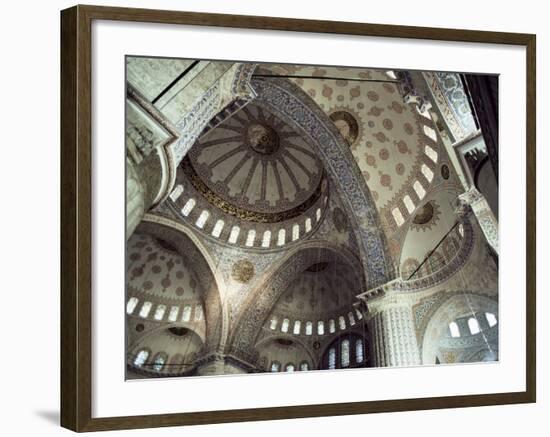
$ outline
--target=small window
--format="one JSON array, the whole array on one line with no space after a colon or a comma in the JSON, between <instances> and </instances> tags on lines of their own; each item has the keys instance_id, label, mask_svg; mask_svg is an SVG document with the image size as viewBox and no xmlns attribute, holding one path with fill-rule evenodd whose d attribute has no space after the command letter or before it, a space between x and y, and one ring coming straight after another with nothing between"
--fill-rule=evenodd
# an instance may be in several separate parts
<instances>
[{"instance_id":1,"label":"small window","mask_svg":"<svg viewBox=\"0 0 550 437\"><path fill-rule=\"evenodd\" d=\"M195 321L201 321L203 318L203 308L201 304L197 304L195 308Z\"/></svg>"},{"instance_id":2,"label":"small window","mask_svg":"<svg viewBox=\"0 0 550 437\"><path fill-rule=\"evenodd\" d=\"M247 237L245 245L248 247L252 247L254 244L255 239L256 235L256 231L253 229L252 229L248 231Z\"/></svg>"},{"instance_id":3,"label":"small window","mask_svg":"<svg viewBox=\"0 0 550 437\"><path fill-rule=\"evenodd\" d=\"M421 171L428 181L430 182L433 180L434 174L432 170L425 164L424 163L421 167Z\"/></svg>"},{"instance_id":4,"label":"small window","mask_svg":"<svg viewBox=\"0 0 550 437\"><path fill-rule=\"evenodd\" d=\"M157 355L157 356L154 361L153 365L153 369L160 372L163 368L165 364L166 360L166 357L163 355Z\"/></svg>"},{"instance_id":5,"label":"small window","mask_svg":"<svg viewBox=\"0 0 550 437\"><path fill-rule=\"evenodd\" d=\"M219 238L224 227L224 223L225 224L223 220L217 220L217 221L212 231L212 236L216 237L214 238Z\"/></svg>"},{"instance_id":6,"label":"small window","mask_svg":"<svg viewBox=\"0 0 550 437\"><path fill-rule=\"evenodd\" d=\"M319 221L321 219L321 215L322 213L321 208L317 208L316 213L316 221Z\"/></svg>"},{"instance_id":7,"label":"small window","mask_svg":"<svg viewBox=\"0 0 550 437\"><path fill-rule=\"evenodd\" d=\"M158 321L162 320L163 318L167 307L163 304L159 304L155 310L154 319Z\"/></svg>"},{"instance_id":8,"label":"small window","mask_svg":"<svg viewBox=\"0 0 550 437\"><path fill-rule=\"evenodd\" d=\"M146 350L141 350L136 356L134 360L134 366L138 367L142 367L145 363L147 360L149 356L149 352Z\"/></svg>"},{"instance_id":9,"label":"small window","mask_svg":"<svg viewBox=\"0 0 550 437\"><path fill-rule=\"evenodd\" d=\"M312 223L311 218L307 218L305 221L305 231L306 233L311 231L312 227Z\"/></svg>"},{"instance_id":10,"label":"small window","mask_svg":"<svg viewBox=\"0 0 550 437\"><path fill-rule=\"evenodd\" d=\"M428 119L432 119L431 118L430 112L426 109L422 110L421 111L420 106L417 105L416 108L417 112L424 117Z\"/></svg>"},{"instance_id":11,"label":"small window","mask_svg":"<svg viewBox=\"0 0 550 437\"><path fill-rule=\"evenodd\" d=\"M262 239L262 247L267 248L270 246L271 238L271 231L269 230L265 230L267 231L264 231Z\"/></svg>"},{"instance_id":12,"label":"small window","mask_svg":"<svg viewBox=\"0 0 550 437\"><path fill-rule=\"evenodd\" d=\"M363 318L363 316L360 310L356 308L355 309L355 313L358 320L362 320Z\"/></svg>"},{"instance_id":13,"label":"small window","mask_svg":"<svg viewBox=\"0 0 550 437\"><path fill-rule=\"evenodd\" d=\"M332 346L329 350L328 359L328 368L331 369L335 369L336 367L336 349L333 347Z\"/></svg>"},{"instance_id":14,"label":"small window","mask_svg":"<svg viewBox=\"0 0 550 437\"><path fill-rule=\"evenodd\" d=\"M392 214L397 225L398 226L399 226L403 225L404 221L404 220L403 216L400 210L397 207L392 210Z\"/></svg>"},{"instance_id":15,"label":"small window","mask_svg":"<svg viewBox=\"0 0 550 437\"><path fill-rule=\"evenodd\" d=\"M425 135L427 136L435 142L437 141L437 136L435 130L428 126L424 125L423 128Z\"/></svg>"},{"instance_id":16,"label":"small window","mask_svg":"<svg viewBox=\"0 0 550 437\"><path fill-rule=\"evenodd\" d=\"M305 361L300 364L300 371L308 371L309 369L309 363L306 361Z\"/></svg>"},{"instance_id":17,"label":"small window","mask_svg":"<svg viewBox=\"0 0 550 437\"><path fill-rule=\"evenodd\" d=\"M464 227L462 223L460 223L458 227L458 230L461 237L464 237Z\"/></svg>"},{"instance_id":18,"label":"small window","mask_svg":"<svg viewBox=\"0 0 550 437\"><path fill-rule=\"evenodd\" d=\"M388 77L394 80L398 79L397 78L397 77L394 71L390 70L389 70L385 72Z\"/></svg>"},{"instance_id":19,"label":"small window","mask_svg":"<svg viewBox=\"0 0 550 437\"><path fill-rule=\"evenodd\" d=\"M152 303L147 301L147 302L144 303L140 311L139 316L143 318L146 318L148 315L151 309L152 305Z\"/></svg>"},{"instance_id":20,"label":"small window","mask_svg":"<svg viewBox=\"0 0 550 437\"><path fill-rule=\"evenodd\" d=\"M336 330L335 323L334 319L330 319L329 322L329 331L330 333L334 333Z\"/></svg>"},{"instance_id":21,"label":"small window","mask_svg":"<svg viewBox=\"0 0 550 437\"><path fill-rule=\"evenodd\" d=\"M139 299L135 297L131 297L128 301L127 303L126 310L127 314L132 314L134 311L139 301Z\"/></svg>"},{"instance_id":22,"label":"small window","mask_svg":"<svg viewBox=\"0 0 550 437\"><path fill-rule=\"evenodd\" d=\"M306 329L305 331L306 335L312 335L313 329L313 323L310 321L309 320L306 324Z\"/></svg>"},{"instance_id":23,"label":"small window","mask_svg":"<svg viewBox=\"0 0 550 437\"><path fill-rule=\"evenodd\" d=\"M344 367L348 367L350 364L350 346L349 341L350 340L346 339L342 341L341 346L341 366Z\"/></svg>"},{"instance_id":24,"label":"small window","mask_svg":"<svg viewBox=\"0 0 550 437\"><path fill-rule=\"evenodd\" d=\"M413 189L414 189L419 199L423 199L426 193L426 192L420 181L417 180L413 185Z\"/></svg>"},{"instance_id":25,"label":"small window","mask_svg":"<svg viewBox=\"0 0 550 437\"><path fill-rule=\"evenodd\" d=\"M361 339L357 339L355 343L355 359L358 364L363 362L364 358L364 347L363 340Z\"/></svg>"},{"instance_id":26,"label":"small window","mask_svg":"<svg viewBox=\"0 0 550 437\"><path fill-rule=\"evenodd\" d=\"M285 318L282 323L281 327L281 331L285 333L288 332L289 326L289 319Z\"/></svg>"},{"instance_id":27,"label":"small window","mask_svg":"<svg viewBox=\"0 0 550 437\"><path fill-rule=\"evenodd\" d=\"M346 324L344 316L339 316L338 320L339 322L339 326L340 330L345 330L346 328Z\"/></svg>"},{"instance_id":28,"label":"small window","mask_svg":"<svg viewBox=\"0 0 550 437\"><path fill-rule=\"evenodd\" d=\"M492 327L496 325L497 323L497 319L495 315L495 314L487 312L486 311L485 316L487 321L489 325L489 327Z\"/></svg>"},{"instance_id":29,"label":"small window","mask_svg":"<svg viewBox=\"0 0 550 437\"><path fill-rule=\"evenodd\" d=\"M280 363L276 361L273 361L271 364L271 372L279 372L281 367Z\"/></svg>"},{"instance_id":30,"label":"small window","mask_svg":"<svg viewBox=\"0 0 550 437\"><path fill-rule=\"evenodd\" d=\"M460 337L460 333L459 328L456 322L452 322L449 324L449 328L451 336L451 337L456 338Z\"/></svg>"},{"instance_id":31,"label":"small window","mask_svg":"<svg viewBox=\"0 0 550 437\"><path fill-rule=\"evenodd\" d=\"M173 322L177 321L177 317L179 312L179 307L177 306L172 306L169 313L168 320L172 322Z\"/></svg>"},{"instance_id":32,"label":"small window","mask_svg":"<svg viewBox=\"0 0 550 437\"><path fill-rule=\"evenodd\" d=\"M354 326L356 323L355 318L352 312L349 312L348 314L348 318L351 326Z\"/></svg>"},{"instance_id":33,"label":"small window","mask_svg":"<svg viewBox=\"0 0 550 437\"><path fill-rule=\"evenodd\" d=\"M318 321L317 326L317 334L320 335L324 335L324 321Z\"/></svg>"},{"instance_id":34,"label":"small window","mask_svg":"<svg viewBox=\"0 0 550 437\"><path fill-rule=\"evenodd\" d=\"M275 330L277 326L277 322L278 322L276 317L273 317L270 322L270 328L271 330Z\"/></svg>"},{"instance_id":35,"label":"small window","mask_svg":"<svg viewBox=\"0 0 550 437\"><path fill-rule=\"evenodd\" d=\"M285 229L280 229L278 233L278 240L277 242L278 246L282 246L285 244L286 240L286 233Z\"/></svg>"},{"instance_id":36,"label":"small window","mask_svg":"<svg viewBox=\"0 0 550 437\"><path fill-rule=\"evenodd\" d=\"M185 322L189 322L191 317L191 311L192 309L190 305L185 305L187 306L184 306L182 314L182 321Z\"/></svg>"},{"instance_id":37,"label":"small window","mask_svg":"<svg viewBox=\"0 0 550 437\"><path fill-rule=\"evenodd\" d=\"M228 241L230 244L234 244L236 243L240 232L240 228L237 226L233 226L230 233Z\"/></svg>"},{"instance_id":38,"label":"small window","mask_svg":"<svg viewBox=\"0 0 550 437\"><path fill-rule=\"evenodd\" d=\"M170 195L170 199L174 202L180 197L184 190L184 189L183 185L179 184L172 190L172 191Z\"/></svg>"},{"instance_id":39,"label":"small window","mask_svg":"<svg viewBox=\"0 0 550 437\"><path fill-rule=\"evenodd\" d=\"M426 155L435 163L437 163L438 157L438 153L431 147L427 145L426 144L424 150Z\"/></svg>"},{"instance_id":40,"label":"small window","mask_svg":"<svg viewBox=\"0 0 550 437\"><path fill-rule=\"evenodd\" d=\"M301 321L300 320L296 320L294 324L293 333L293 334L298 335L300 334L301 325Z\"/></svg>"},{"instance_id":41,"label":"small window","mask_svg":"<svg viewBox=\"0 0 550 437\"><path fill-rule=\"evenodd\" d=\"M288 363L285 368L285 372L293 372L295 371L295 367L292 363Z\"/></svg>"},{"instance_id":42,"label":"small window","mask_svg":"<svg viewBox=\"0 0 550 437\"><path fill-rule=\"evenodd\" d=\"M187 217L191 212L195 206L196 202L193 198L190 198L186 203L182 209L181 211L183 215Z\"/></svg>"},{"instance_id":43,"label":"small window","mask_svg":"<svg viewBox=\"0 0 550 437\"><path fill-rule=\"evenodd\" d=\"M299 237L300 232L300 228L298 224L294 224L292 228L292 241L296 241Z\"/></svg>"},{"instance_id":44,"label":"small window","mask_svg":"<svg viewBox=\"0 0 550 437\"><path fill-rule=\"evenodd\" d=\"M480 331L479 323L478 322L476 318L472 317L468 319L468 326L471 334L474 335L479 333Z\"/></svg>"}]
</instances>

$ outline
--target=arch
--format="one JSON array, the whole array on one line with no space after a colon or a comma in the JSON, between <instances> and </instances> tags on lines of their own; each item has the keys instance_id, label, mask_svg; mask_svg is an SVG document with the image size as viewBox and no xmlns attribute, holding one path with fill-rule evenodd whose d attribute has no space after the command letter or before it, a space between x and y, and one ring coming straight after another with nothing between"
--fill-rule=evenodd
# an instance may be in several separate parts
<instances>
[{"instance_id":1,"label":"arch","mask_svg":"<svg viewBox=\"0 0 550 437\"><path fill-rule=\"evenodd\" d=\"M432 364L437 356L438 343L441 338L449 333L449 324L459 318L475 314L479 312L498 312L498 302L488 296L466 291L464 292L451 293L447 296L442 296L442 298L430 312L431 314L424 328L421 327L420 337L422 364Z\"/></svg>"},{"instance_id":2,"label":"arch","mask_svg":"<svg viewBox=\"0 0 550 437\"><path fill-rule=\"evenodd\" d=\"M224 294L225 286L224 278L217 268L217 264L201 241L196 235L193 230L183 223L164 217L149 213L145 215L143 220L138 229L155 237L169 240L179 252L193 259L194 268L198 270L204 279L205 294L203 298L204 304L206 327L206 342L205 353L210 353L222 350L227 340L228 332L228 310ZM192 244L188 244L189 239Z\"/></svg>"},{"instance_id":3,"label":"arch","mask_svg":"<svg viewBox=\"0 0 550 437\"><path fill-rule=\"evenodd\" d=\"M273 307L282 295L291 279L308 267L314 258L317 262L328 262L338 259L350 265L357 276L357 283L364 286L364 276L362 272L362 265L355 255L345 248L328 243L325 241L311 240L304 243L299 247L293 249L281 260L265 272L263 281L257 284L255 288L251 290L242 306L242 311L237 315L234 329L228 343L228 350L232 353L252 362L256 360L253 350L256 339L260 332Z\"/></svg>"},{"instance_id":4,"label":"arch","mask_svg":"<svg viewBox=\"0 0 550 437\"><path fill-rule=\"evenodd\" d=\"M385 236L380 226L378 211L365 180L356 164L349 147L332 121L304 91L287 79L271 78L267 80L260 78L255 78L250 82L257 94L256 103L263 105L274 114L284 120L307 138L312 145L318 145L318 152L325 168L328 172L343 201L343 206L349 218L354 224L353 228L357 239L367 287L369 289L395 278L394 264L388 250Z\"/></svg>"},{"instance_id":5,"label":"arch","mask_svg":"<svg viewBox=\"0 0 550 437\"><path fill-rule=\"evenodd\" d=\"M309 363L311 364L312 368L317 368L317 360L315 357L315 355L308 345L301 339L297 337L292 337L291 340L297 348L301 349L304 351L308 358ZM279 339L289 339L290 337L282 335L279 333L275 333L274 335L270 335L258 341L254 347L258 351L263 347L267 346L270 343Z\"/></svg>"}]
</instances>

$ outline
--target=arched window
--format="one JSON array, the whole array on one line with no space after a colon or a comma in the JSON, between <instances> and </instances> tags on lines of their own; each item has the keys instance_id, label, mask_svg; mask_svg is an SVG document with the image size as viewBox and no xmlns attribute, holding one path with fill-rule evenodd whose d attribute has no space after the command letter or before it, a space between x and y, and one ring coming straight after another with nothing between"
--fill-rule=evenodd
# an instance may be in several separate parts
<instances>
[{"instance_id":1,"label":"arched window","mask_svg":"<svg viewBox=\"0 0 550 437\"><path fill-rule=\"evenodd\" d=\"M300 320L296 320L294 323L293 333L296 335L299 335L300 333L301 326L301 322Z\"/></svg>"},{"instance_id":2,"label":"arched window","mask_svg":"<svg viewBox=\"0 0 550 437\"><path fill-rule=\"evenodd\" d=\"M434 174L432 170L425 164L422 164L421 169L421 171L428 181L430 182L433 180Z\"/></svg>"},{"instance_id":3,"label":"arched window","mask_svg":"<svg viewBox=\"0 0 550 437\"><path fill-rule=\"evenodd\" d=\"M320 335L324 335L324 321L318 321L317 326L317 334Z\"/></svg>"},{"instance_id":4,"label":"arched window","mask_svg":"<svg viewBox=\"0 0 550 437\"><path fill-rule=\"evenodd\" d=\"M358 338L355 342L355 362L359 364L363 362L364 358L364 347L363 340Z\"/></svg>"},{"instance_id":5,"label":"arched window","mask_svg":"<svg viewBox=\"0 0 550 437\"><path fill-rule=\"evenodd\" d=\"M311 321L307 321L306 324L305 334L308 335L312 335L313 331L313 323Z\"/></svg>"},{"instance_id":6,"label":"arched window","mask_svg":"<svg viewBox=\"0 0 550 437\"><path fill-rule=\"evenodd\" d=\"M270 246L271 238L271 231L269 230L265 230L267 231L264 231L262 239L262 247L267 248Z\"/></svg>"},{"instance_id":7,"label":"arched window","mask_svg":"<svg viewBox=\"0 0 550 437\"><path fill-rule=\"evenodd\" d=\"M278 233L278 240L277 242L278 246L281 246L285 244L286 240L286 230L284 229L280 229Z\"/></svg>"},{"instance_id":8,"label":"arched window","mask_svg":"<svg viewBox=\"0 0 550 437\"><path fill-rule=\"evenodd\" d=\"M209 213L207 210L203 210L199 216L195 223L197 227L202 229L207 221L209 217L210 214Z\"/></svg>"},{"instance_id":9,"label":"arched window","mask_svg":"<svg viewBox=\"0 0 550 437\"><path fill-rule=\"evenodd\" d=\"M180 197L184 190L184 189L183 185L179 184L172 190L172 191L170 195L170 199L174 202Z\"/></svg>"},{"instance_id":10,"label":"arched window","mask_svg":"<svg viewBox=\"0 0 550 437\"><path fill-rule=\"evenodd\" d=\"M203 309L201 304L197 304L195 308L195 321L201 321L203 317Z\"/></svg>"},{"instance_id":11,"label":"arched window","mask_svg":"<svg viewBox=\"0 0 550 437\"><path fill-rule=\"evenodd\" d=\"M159 304L156 309L155 311L154 318L155 320L159 321L163 319L166 309L166 305L162 304Z\"/></svg>"},{"instance_id":12,"label":"arched window","mask_svg":"<svg viewBox=\"0 0 550 437\"><path fill-rule=\"evenodd\" d=\"M335 323L334 319L330 319L329 322L329 331L330 333L334 333L336 330Z\"/></svg>"},{"instance_id":13,"label":"arched window","mask_svg":"<svg viewBox=\"0 0 550 437\"><path fill-rule=\"evenodd\" d=\"M294 372L295 368L294 364L290 363L288 363L285 367L285 372Z\"/></svg>"},{"instance_id":14,"label":"arched window","mask_svg":"<svg viewBox=\"0 0 550 437\"><path fill-rule=\"evenodd\" d=\"M332 346L329 350L328 357L328 368L331 369L335 369L336 367L336 349L333 347Z\"/></svg>"},{"instance_id":15,"label":"arched window","mask_svg":"<svg viewBox=\"0 0 550 437\"><path fill-rule=\"evenodd\" d=\"M230 244L234 244L236 243L240 232L240 228L237 226L233 226L230 233L228 241Z\"/></svg>"},{"instance_id":16,"label":"arched window","mask_svg":"<svg viewBox=\"0 0 550 437\"><path fill-rule=\"evenodd\" d=\"M270 328L271 330L275 330L277 326L277 318L275 317L273 317L270 322Z\"/></svg>"},{"instance_id":17,"label":"arched window","mask_svg":"<svg viewBox=\"0 0 550 437\"><path fill-rule=\"evenodd\" d=\"M281 331L285 333L288 332L289 326L289 319L285 318L282 323L281 327Z\"/></svg>"},{"instance_id":18,"label":"arched window","mask_svg":"<svg viewBox=\"0 0 550 437\"><path fill-rule=\"evenodd\" d=\"M350 346L349 341L350 340L346 339L341 342L341 366L344 367L348 367L350 363Z\"/></svg>"},{"instance_id":19,"label":"arched window","mask_svg":"<svg viewBox=\"0 0 550 437\"><path fill-rule=\"evenodd\" d=\"M153 362L153 369L156 371L160 372L163 368L166 362L166 356L163 354L158 354L155 358Z\"/></svg>"},{"instance_id":20,"label":"arched window","mask_svg":"<svg viewBox=\"0 0 550 437\"><path fill-rule=\"evenodd\" d=\"M437 136L435 130L428 126L424 125L423 128L425 135L427 136L435 142L437 141Z\"/></svg>"},{"instance_id":21,"label":"arched window","mask_svg":"<svg viewBox=\"0 0 550 437\"><path fill-rule=\"evenodd\" d=\"M139 351L134 360L134 366L138 367L142 367L145 363L147 360L149 356L149 351L148 351L144 349Z\"/></svg>"},{"instance_id":22,"label":"arched window","mask_svg":"<svg viewBox=\"0 0 550 437\"><path fill-rule=\"evenodd\" d=\"M279 362L275 361L274 360L271 364L271 372L279 372L281 367L281 364Z\"/></svg>"},{"instance_id":23,"label":"arched window","mask_svg":"<svg viewBox=\"0 0 550 437\"><path fill-rule=\"evenodd\" d=\"M127 303L126 310L127 314L132 314L134 311L136 307L139 302L139 299L135 297L130 297L130 298Z\"/></svg>"},{"instance_id":24,"label":"arched window","mask_svg":"<svg viewBox=\"0 0 550 437\"><path fill-rule=\"evenodd\" d=\"M195 199L191 198L190 198L185 204L181 211L182 215L186 216L187 217L191 212L195 206L196 202Z\"/></svg>"},{"instance_id":25,"label":"arched window","mask_svg":"<svg viewBox=\"0 0 550 437\"><path fill-rule=\"evenodd\" d=\"M142 306L142 307L139 314L140 317L145 318L147 317L151 309L152 305L152 303L148 301L146 301Z\"/></svg>"},{"instance_id":26,"label":"arched window","mask_svg":"<svg viewBox=\"0 0 550 437\"><path fill-rule=\"evenodd\" d=\"M184 306L182 314L182 321L185 322L189 322L191 317L191 311L192 309L190 305L185 305L187 306Z\"/></svg>"},{"instance_id":27,"label":"arched window","mask_svg":"<svg viewBox=\"0 0 550 437\"><path fill-rule=\"evenodd\" d=\"M346 329L346 325L345 318L343 316L339 316L338 320L339 322L339 326L340 330L344 330Z\"/></svg>"},{"instance_id":28,"label":"arched window","mask_svg":"<svg viewBox=\"0 0 550 437\"><path fill-rule=\"evenodd\" d=\"M412 200L409 195L405 195L403 199L404 203L406 208L410 215L414 210L415 208L415 206Z\"/></svg>"},{"instance_id":29,"label":"arched window","mask_svg":"<svg viewBox=\"0 0 550 437\"><path fill-rule=\"evenodd\" d=\"M363 318L363 316L360 310L356 308L355 309L356 316L358 320L362 320Z\"/></svg>"},{"instance_id":30,"label":"arched window","mask_svg":"<svg viewBox=\"0 0 550 437\"><path fill-rule=\"evenodd\" d=\"M223 220L220 219L219 221L218 219L212 231L212 236L215 236L213 237L218 238L220 236L225 224Z\"/></svg>"},{"instance_id":31,"label":"arched window","mask_svg":"<svg viewBox=\"0 0 550 437\"><path fill-rule=\"evenodd\" d=\"M316 221L319 221L321 218L322 213L321 208L317 208L316 213Z\"/></svg>"},{"instance_id":32,"label":"arched window","mask_svg":"<svg viewBox=\"0 0 550 437\"><path fill-rule=\"evenodd\" d=\"M292 241L296 241L299 237L300 232L300 228L298 224L294 224L292 228Z\"/></svg>"},{"instance_id":33,"label":"arched window","mask_svg":"<svg viewBox=\"0 0 550 437\"><path fill-rule=\"evenodd\" d=\"M497 323L497 319L495 315L495 314L487 312L486 311L485 316L487 321L489 325L489 327L492 327L496 325Z\"/></svg>"},{"instance_id":34,"label":"arched window","mask_svg":"<svg viewBox=\"0 0 550 437\"><path fill-rule=\"evenodd\" d=\"M451 337L456 338L460 337L460 333L459 328L456 322L452 322L449 324L449 328L451 336Z\"/></svg>"},{"instance_id":35,"label":"arched window","mask_svg":"<svg viewBox=\"0 0 550 437\"><path fill-rule=\"evenodd\" d=\"M392 214L397 225L397 226L401 226L404 222L404 219L402 214L399 208L395 207L392 211Z\"/></svg>"},{"instance_id":36,"label":"arched window","mask_svg":"<svg viewBox=\"0 0 550 437\"><path fill-rule=\"evenodd\" d=\"M354 316L352 312L349 312L348 314L348 318L351 326L354 326L356 323Z\"/></svg>"},{"instance_id":37,"label":"arched window","mask_svg":"<svg viewBox=\"0 0 550 437\"><path fill-rule=\"evenodd\" d=\"M302 363L301 361L300 367L300 371L308 371L309 369L309 363L307 361L303 361Z\"/></svg>"},{"instance_id":38,"label":"arched window","mask_svg":"<svg viewBox=\"0 0 550 437\"><path fill-rule=\"evenodd\" d=\"M172 322L174 322L178 319L177 318L179 311L179 307L177 306L172 306L169 313L168 320Z\"/></svg>"},{"instance_id":39,"label":"arched window","mask_svg":"<svg viewBox=\"0 0 550 437\"><path fill-rule=\"evenodd\" d=\"M306 233L311 231L312 227L312 223L311 218L307 217L305 221L305 231Z\"/></svg>"},{"instance_id":40,"label":"arched window","mask_svg":"<svg viewBox=\"0 0 550 437\"><path fill-rule=\"evenodd\" d=\"M255 239L256 235L256 231L253 229L252 229L248 231L247 237L245 245L248 247L252 247L254 244Z\"/></svg>"},{"instance_id":41,"label":"arched window","mask_svg":"<svg viewBox=\"0 0 550 437\"><path fill-rule=\"evenodd\" d=\"M424 150L426 155L435 163L437 163L438 157L438 155L436 151L431 147L427 145L426 144Z\"/></svg>"},{"instance_id":42,"label":"arched window","mask_svg":"<svg viewBox=\"0 0 550 437\"><path fill-rule=\"evenodd\" d=\"M478 322L476 318L472 317L468 319L468 326L471 334L474 335L479 333L480 331L479 323Z\"/></svg>"},{"instance_id":43,"label":"arched window","mask_svg":"<svg viewBox=\"0 0 550 437\"><path fill-rule=\"evenodd\" d=\"M462 223L460 223L458 227L458 231L461 237L464 237L464 227Z\"/></svg>"},{"instance_id":44,"label":"arched window","mask_svg":"<svg viewBox=\"0 0 550 437\"><path fill-rule=\"evenodd\" d=\"M423 199L426 193L426 192L422 184L418 180L414 182L413 187L413 188L415 191L420 200Z\"/></svg>"}]
</instances>

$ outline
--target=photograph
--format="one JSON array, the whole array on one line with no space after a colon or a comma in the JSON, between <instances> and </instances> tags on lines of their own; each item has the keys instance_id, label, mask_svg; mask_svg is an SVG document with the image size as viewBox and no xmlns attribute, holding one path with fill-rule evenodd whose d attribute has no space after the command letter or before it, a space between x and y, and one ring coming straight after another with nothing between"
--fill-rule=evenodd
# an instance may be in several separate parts
<instances>
[{"instance_id":1,"label":"photograph","mask_svg":"<svg viewBox=\"0 0 550 437\"><path fill-rule=\"evenodd\" d=\"M363 368L467 365L488 366L499 363L499 188L499 75L450 71L425 71L367 66L281 64L126 55L125 64L125 125L126 193L125 290L114 288L109 293L119 294L125 317L125 334L125 380L233 375L237 374L335 371ZM285 385L293 380L279 377Z\"/></svg>"}]
</instances>

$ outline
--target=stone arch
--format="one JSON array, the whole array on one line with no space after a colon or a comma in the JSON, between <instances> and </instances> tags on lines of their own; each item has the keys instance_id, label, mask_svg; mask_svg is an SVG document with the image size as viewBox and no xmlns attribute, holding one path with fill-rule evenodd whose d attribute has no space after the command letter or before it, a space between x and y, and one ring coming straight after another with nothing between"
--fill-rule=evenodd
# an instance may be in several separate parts
<instances>
[{"instance_id":1,"label":"stone arch","mask_svg":"<svg viewBox=\"0 0 550 437\"><path fill-rule=\"evenodd\" d=\"M437 341L448 328L449 323L463 316L483 311L498 313L498 302L492 298L482 294L469 291L451 293L447 296L443 296L435 306L431 309L429 317L419 333L421 348L422 363L427 364L433 364L436 355Z\"/></svg>"},{"instance_id":2,"label":"stone arch","mask_svg":"<svg viewBox=\"0 0 550 437\"><path fill-rule=\"evenodd\" d=\"M358 283L364 284L363 266L354 254L344 247L338 246L320 240L310 240L286 254L283 259L266 271L264 278L249 294L243 305L243 309L237 317L231 336L228 342L228 349L231 354L239 356L243 359L253 363L257 357L253 351L256 340L265 321L276 303L284 292L291 279L311 265L313 255L316 262L327 262L339 259L351 265L357 274Z\"/></svg>"},{"instance_id":3,"label":"stone arch","mask_svg":"<svg viewBox=\"0 0 550 437\"><path fill-rule=\"evenodd\" d=\"M283 119L304 135L317 150L331 181L340 193L346 213L353 223L353 227L359 246L360 256L366 278L366 288L370 289L394 279L395 275L394 263L389 253L385 235L381 228L378 212L375 203L347 144L332 121L306 93L287 79L271 78L254 78L251 83L257 95L255 102L263 105L274 114Z\"/></svg>"},{"instance_id":4,"label":"stone arch","mask_svg":"<svg viewBox=\"0 0 550 437\"><path fill-rule=\"evenodd\" d=\"M165 217L153 214L146 214L143 220L137 229L155 237L169 240L178 252L184 254L193 260L193 266L204 280L205 293L203 297L206 325L206 336L204 354L220 351L224 347L228 334L228 310L224 298L225 282L223 277L216 267L216 263L195 233L184 224Z\"/></svg>"}]
</instances>

